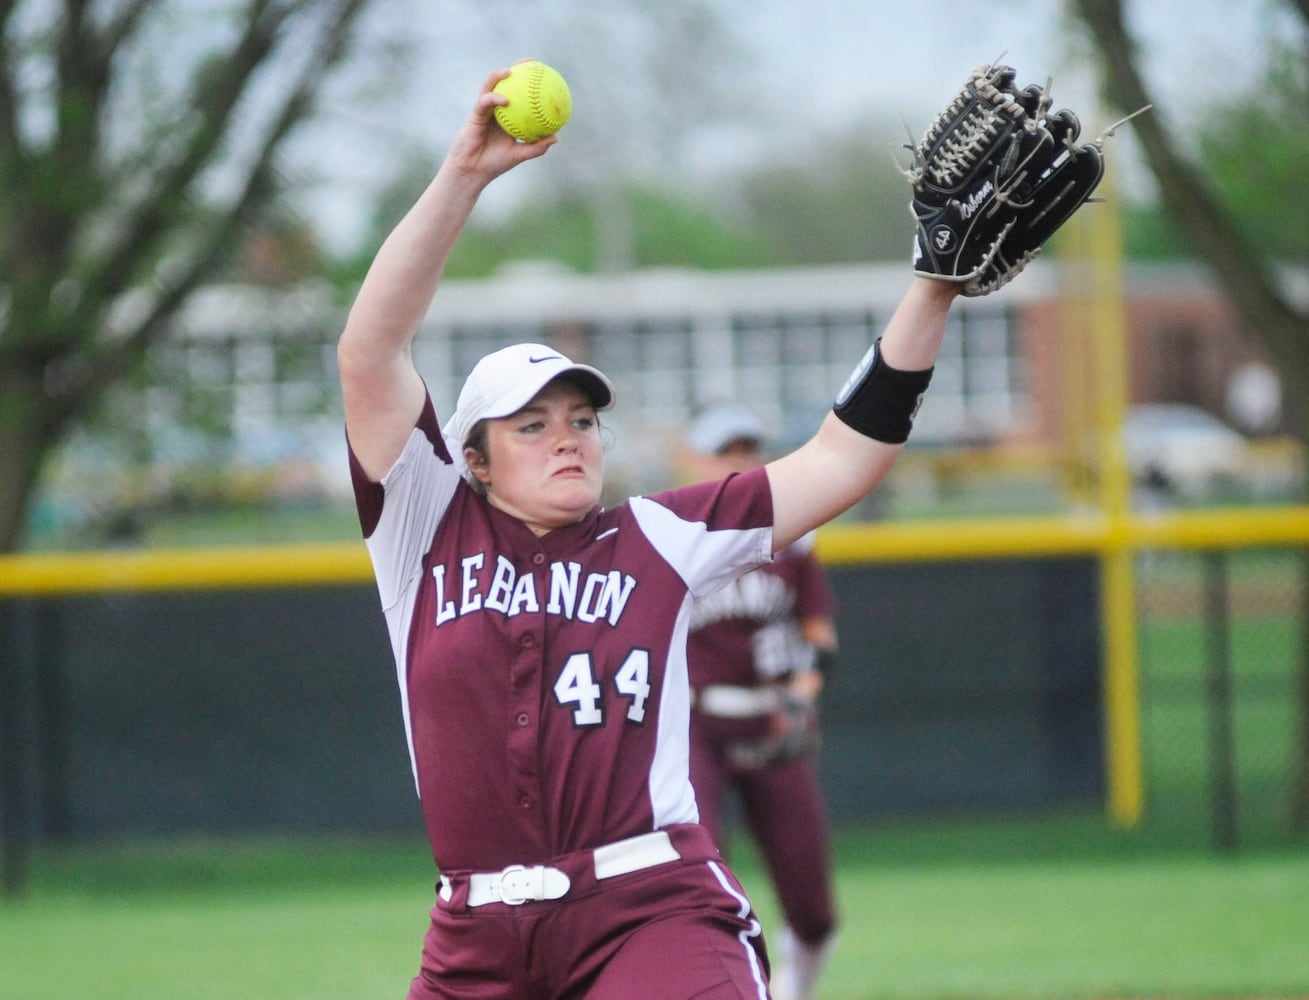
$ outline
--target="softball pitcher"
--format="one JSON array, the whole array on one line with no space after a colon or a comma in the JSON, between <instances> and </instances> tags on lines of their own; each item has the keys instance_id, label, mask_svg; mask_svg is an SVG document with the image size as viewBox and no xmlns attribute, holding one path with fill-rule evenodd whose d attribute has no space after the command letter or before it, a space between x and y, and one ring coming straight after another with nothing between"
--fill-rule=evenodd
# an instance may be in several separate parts
<instances>
[{"instance_id":1,"label":"softball pitcher","mask_svg":"<svg viewBox=\"0 0 1309 1000\"><path fill-rule=\"evenodd\" d=\"M519 344L487 356L472 369L444 426L413 362L413 345L454 243L486 186L502 174L551 150L559 137L519 143L493 123L501 70L489 74L433 180L382 245L358 292L337 348L356 503L393 649L405 735L439 880L411 1000L766 998L769 967L756 915L700 819L688 772L691 698L686 647L693 605L855 504L880 482L902 448L940 347L952 303L964 286L955 255L950 272L932 276L940 256L921 260L899 306L811 440L789 454L740 475L600 508L604 453L599 417L617 398L608 377L541 344ZM953 168L985 146L980 140L951 151ZM981 194L970 199L970 213L986 210Z\"/></svg>"}]
</instances>

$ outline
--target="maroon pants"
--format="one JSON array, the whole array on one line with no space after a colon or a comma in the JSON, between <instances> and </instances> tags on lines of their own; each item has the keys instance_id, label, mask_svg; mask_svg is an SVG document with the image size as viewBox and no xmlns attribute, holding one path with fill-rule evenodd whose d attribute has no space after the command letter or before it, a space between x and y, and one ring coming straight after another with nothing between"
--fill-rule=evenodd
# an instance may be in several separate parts
<instances>
[{"instance_id":1,"label":"maroon pants","mask_svg":"<svg viewBox=\"0 0 1309 1000\"><path fill-rule=\"evenodd\" d=\"M747 824L772 879L785 920L798 940L816 946L828 938L836 926L829 827L815 762L810 756L755 770L739 770L729 765L727 748L733 740L758 737L767 726L754 720L725 720L692 713L690 774L702 822L720 846L725 846L724 811L729 791L734 787L739 794Z\"/></svg>"},{"instance_id":2,"label":"maroon pants","mask_svg":"<svg viewBox=\"0 0 1309 1000\"><path fill-rule=\"evenodd\" d=\"M694 997L706 1000L767 1000L768 963L760 926L741 887L700 827L681 827L676 839L683 859L601 881L589 876L589 852L549 862L568 873L573 886L563 898L513 906L497 902L470 909L457 875L449 900L438 898L424 942L421 972L411 984L407 1000L677 1000ZM696 849L684 849L689 838Z\"/></svg>"}]
</instances>

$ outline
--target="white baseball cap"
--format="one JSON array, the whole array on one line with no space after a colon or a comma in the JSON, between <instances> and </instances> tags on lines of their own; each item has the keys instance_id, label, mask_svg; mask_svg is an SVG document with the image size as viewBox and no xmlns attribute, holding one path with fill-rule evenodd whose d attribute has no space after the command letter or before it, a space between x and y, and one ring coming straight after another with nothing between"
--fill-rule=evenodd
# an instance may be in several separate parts
<instances>
[{"instance_id":1,"label":"white baseball cap","mask_svg":"<svg viewBox=\"0 0 1309 1000\"><path fill-rule=\"evenodd\" d=\"M608 378L596 368L574 362L553 348L535 343L522 343L496 351L480 359L469 374L460 392L454 412L443 428L443 435L460 454L475 424L484 419L510 416L524 407L548 382L565 375L577 382L588 395L598 411L609 409L614 403L614 389Z\"/></svg>"},{"instance_id":2,"label":"white baseball cap","mask_svg":"<svg viewBox=\"0 0 1309 1000\"><path fill-rule=\"evenodd\" d=\"M708 456L716 455L734 441L749 440L762 445L767 437L767 432L759 418L747 407L734 403L718 403L710 406L697 415L690 425L687 440L691 449L700 454Z\"/></svg>"}]
</instances>

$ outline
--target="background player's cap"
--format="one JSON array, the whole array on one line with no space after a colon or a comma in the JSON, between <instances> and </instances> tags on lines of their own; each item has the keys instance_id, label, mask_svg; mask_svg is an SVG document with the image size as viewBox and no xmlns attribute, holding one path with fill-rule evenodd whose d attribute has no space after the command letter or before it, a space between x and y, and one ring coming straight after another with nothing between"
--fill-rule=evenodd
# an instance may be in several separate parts
<instances>
[{"instance_id":1,"label":"background player's cap","mask_svg":"<svg viewBox=\"0 0 1309 1000\"><path fill-rule=\"evenodd\" d=\"M522 408L551 380L566 375L578 383L589 396L598 411L613 406L614 390L609 378L591 366L575 363L556 350L542 344L526 343L511 346L484 356L473 368L461 389L454 412L443 429L444 436L461 452L474 426L483 419L509 416Z\"/></svg>"},{"instance_id":2,"label":"background player's cap","mask_svg":"<svg viewBox=\"0 0 1309 1000\"><path fill-rule=\"evenodd\" d=\"M767 437L767 433L761 421L752 411L741 405L733 403L721 403L710 406L697 415L690 425L687 438L690 448L697 453L708 456L718 455L730 444L739 440L746 440L762 446Z\"/></svg>"}]
</instances>

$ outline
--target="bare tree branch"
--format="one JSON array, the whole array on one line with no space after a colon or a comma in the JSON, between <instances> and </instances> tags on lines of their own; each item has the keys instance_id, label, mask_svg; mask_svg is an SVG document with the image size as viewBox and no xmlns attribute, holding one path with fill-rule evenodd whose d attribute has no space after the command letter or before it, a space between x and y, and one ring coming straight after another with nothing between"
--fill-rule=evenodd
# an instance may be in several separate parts
<instances>
[{"instance_id":1,"label":"bare tree branch","mask_svg":"<svg viewBox=\"0 0 1309 1000\"><path fill-rule=\"evenodd\" d=\"M354 41L354 22L376 0L246 0L228 4L219 50L198 64L189 47L178 56L190 59L188 89L159 116L149 106L113 106L120 89L144 85L139 43L165 5L157 0L28 0L0 0L0 271L7 296L0 318L0 552L17 546L43 458L152 344L166 336L191 292L213 280L225 254L238 244L243 228L265 211L278 193L277 162L288 135L312 112L317 91ZM144 314L113 330L107 321L133 284L151 292ZM141 137L134 150L110 149L110 124L125 124ZM214 204L204 184L218 170L235 184L221 204ZM248 116L245 102L257 90L261 104ZM36 14L18 35L19 12Z\"/></svg>"},{"instance_id":2,"label":"bare tree branch","mask_svg":"<svg viewBox=\"0 0 1309 1000\"><path fill-rule=\"evenodd\" d=\"M348 45L351 28L370 0L343 0L319 36L318 45L297 82L286 97L257 154L252 158L239 194L207 232L195 235L199 248L192 255L183 273L172 280L132 331L86 358L78 378L70 382L52 401L52 418L60 423L74 416L82 406L82 400L111 384L134 358L167 333L169 322L193 291L204 283L236 239L243 225L274 193L275 158L285 138L312 110L314 97L327 73L339 62Z\"/></svg>"},{"instance_id":3,"label":"bare tree branch","mask_svg":"<svg viewBox=\"0 0 1309 1000\"><path fill-rule=\"evenodd\" d=\"M1134 118L1133 126L1155 176L1168 213L1186 233L1196 253L1215 269L1250 328L1259 330L1275 356L1284 361L1298 356L1303 328L1309 317L1300 314L1283 294L1268 262L1248 246L1228 213L1212 193L1199 170L1177 152L1178 146L1166 128L1161 114L1153 113ZM1152 102L1137 65L1137 50L1124 25L1121 0L1076 0L1081 16L1094 35L1104 62L1105 89L1110 102L1127 113ZM1297 370L1302 366L1283 364L1284 374L1301 399L1309 399L1309 374Z\"/></svg>"},{"instance_id":4,"label":"bare tree branch","mask_svg":"<svg viewBox=\"0 0 1309 1000\"><path fill-rule=\"evenodd\" d=\"M21 167L24 157L18 126L17 96L14 85L14 68L11 56L7 28L14 5L10 0L3 0L0 4L0 180L6 181L6 189L14 175Z\"/></svg>"},{"instance_id":5,"label":"bare tree branch","mask_svg":"<svg viewBox=\"0 0 1309 1000\"><path fill-rule=\"evenodd\" d=\"M100 36L100 57L107 67L125 42L133 36L144 16L158 0L133 0L127 4L107 23Z\"/></svg>"},{"instance_id":6,"label":"bare tree branch","mask_svg":"<svg viewBox=\"0 0 1309 1000\"><path fill-rule=\"evenodd\" d=\"M148 197L117 233L117 238L101 257L101 268L84 279L85 294L92 300L105 300L120 294L133 280L145 262L153 258L170 229L170 220L184 210L187 193L233 126L233 113L253 74L264 64L283 24L294 12L295 4L253 3L242 34L229 53L211 60L207 71L198 74L189 105L194 112L194 121L175 160L161 167Z\"/></svg>"},{"instance_id":7,"label":"bare tree branch","mask_svg":"<svg viewBox=\"0 0 1309 1000\"><path fill-rule=\"evenodd\" d=\"M66 267L73 234L84 207L95 202L94 164L101 144L101 116L108 82L92 57L95 47L86 0L67 0L56 48L56 90L54 100L56 131L47 166L59 180L57 190L41 204L33 206L29 217L40 232L32 234L27 241L34 250L38 245L50 260L49 267L60 270Z\"/></svg>"}]
</instances>

